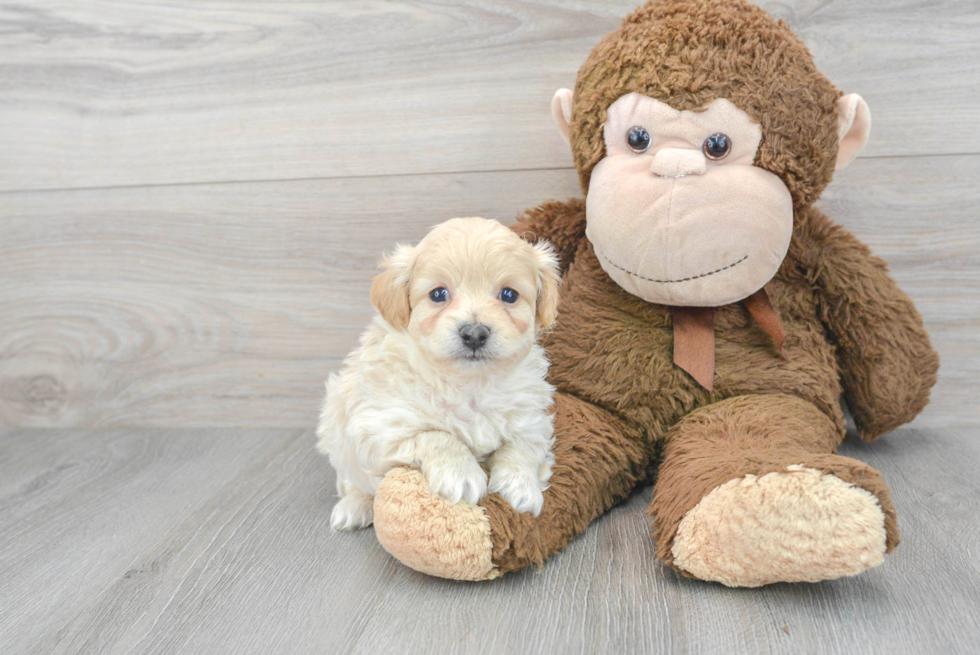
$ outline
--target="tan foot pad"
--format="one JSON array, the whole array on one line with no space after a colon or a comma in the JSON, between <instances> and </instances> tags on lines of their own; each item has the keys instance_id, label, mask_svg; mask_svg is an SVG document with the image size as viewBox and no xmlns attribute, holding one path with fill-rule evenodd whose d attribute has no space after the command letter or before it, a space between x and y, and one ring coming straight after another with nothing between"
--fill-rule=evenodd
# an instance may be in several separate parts
<instances>
[{"instance_id":1,"label":"tan foot pad","mask_svg":"<svg viewBox=\"0 0 980 655\"><path fill-rule=\"evenodd\" d=\"M454 505L430 494L427 482L419 470L399 468L388 472L380 485L374 501L374 524L377 537L382 546L394 557L411 568L430 575L457 580L486 580L498 577L502 574L491 561L492 545L489 520L481 507L464 502Z\"/></svg>"},{"instance_id":2,"label":"tan foot pad","mask_svg":"<svg viewBox=\"0 0 980 655\"><path fill-rule=\"evenodd\" d=\"M798 465L788 467L787 472L771 473L759 477L752 475L730 481L713 490L685 515L678 529L672 548L674 565L704 580L716 581L729 586L755 587L776 582L813 582L854 575L881 563L886 549L885 517L875 496L832 475Z\"/></svg>"}]
</instances>

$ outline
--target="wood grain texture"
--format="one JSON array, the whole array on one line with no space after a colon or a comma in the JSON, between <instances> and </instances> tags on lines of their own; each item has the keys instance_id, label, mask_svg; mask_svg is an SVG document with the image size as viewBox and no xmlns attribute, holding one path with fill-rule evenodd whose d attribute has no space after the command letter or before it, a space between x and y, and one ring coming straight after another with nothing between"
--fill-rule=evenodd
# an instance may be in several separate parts
<instances>
[{"instance_id":1,"label":"wood grain texture","mask_svg":"<svg viewBox=\"0 0 980 655\"><path fill-rule=\"evenodd\" d=\"M155 2L38 0L0 4L0 190L38 189L553 168L570 166L570 156L550 121L549 102L557 87L570 87L589 50L637 4L637 0L413 2L244 2L161 0ZM759 3L792 24L811 48L821 69L841 88L863 94L873 110L875 130L865 156L976 152L980 129L975 115L980 96L980 0L904 0L900 2L785 0Z\"/></svg>"},{"instance_id":2,"label":"wood grain texture","mask_svg":"<svg viewBox=\"0 0 980 655\"><path fill-rule=\"evenodd\" d=\"M27 477L66 493L48 494L46 507L30 513L34 529L21 530L0 549L0 575L6 581L0 607L0 638L7 652L65 653L280 652L378 653L383 652L494 653L513 652L734 653L973 653L980 636L980 563L978 559L980 432L905 429L875 444L847 443L841 451L877 466L891 484L903 531L903 543L883 565L858 577L813 585L776 585L754 590L735 590L683 578L654 560L648 518L649 489L641 490L600 520L539 571L527 570L490 583L457 583L430 578L399 565L379 547L371 530L338 535L326 526L333 498L332 473L325 458L313 453L313 435L289 431L144 431L48 432L31 452L49 457L29 464ZM168 489L160 485L141 498L132 493L132 480L183 487L178 496L197 500L155 531L152 542L138 537L130 522L143 522L181 503L168 501ZM8 450L24 451L23 434L0 431L0 480L9 470ZM0 513L23 504L30 493L18 488L0 490ZM72 489L102 515L97 521L70 511L77 504ZM87 551L106 550L103 561L67 557L82 544ZM62 582L94 576L100 581L67 594ZM59 573L42 578L9 574L53 568ZM207 467L225 467L219 482L199 475ZM19 621L9 621L10 599L16 599ZM23 555L15 561L7 556L12 543ZM221 464L234 450L238 465Z\"/></svg>"},{"instance_id":3,"label":"wood grain texture","mask_svg":"<svg viewBox=\"0 0 980 655\"><path fill-rule=\"evenodd\" d=\"M371 316L368 289L377 259L397 241L417 240L429 226L455 215L481 215L509 221L521 210L550 198L576 196L578 187L572 170L391 177L381 189L374 178L8 194L0 212L0 424L39 426L178 426L309 427L314 423L326 375L340 364ZM894 275L918 303L943 359L940 383L919 427L980 425L980 410L974 400L980 392L980 191L980 156L862 159L842 173L826 194L825 209L891 262Z\"/></svg>"},{"instance_id":4,"label":"wood grain texture","mask_svg":"<svg viewBox=\"0 0 980 655\"><path fill-rule=\"evenodd\" d=\"M9 195L3 206L0 239L0 423L18 425L178 425L309 426L315 421L326 376L355 345L371 314L368 290L380 254L399 240L418 239L432 225L459 214L480 215L511 221L519 210L547 199L551 193L572 194L576 184L568 171L393 178L381 194L374 179L132 189Z\"/></svg>"},{"instance_id":5,"label":"wood grain texture","mask_svg":"<svg viewBox=\"0 0 980 655\"><path fill-rule=\"evenodd\" d=\"M299 436L295 431L260 432L172 431L116 432L107 430L70 432L24 430L0 434L0 632L4 653L21 653L38 644L51 628L61 626L106 587L140 573L133 567L170 531L199 512L205 501L272 448L281 450L283 441Z\"/></svg>"}]
</instances>

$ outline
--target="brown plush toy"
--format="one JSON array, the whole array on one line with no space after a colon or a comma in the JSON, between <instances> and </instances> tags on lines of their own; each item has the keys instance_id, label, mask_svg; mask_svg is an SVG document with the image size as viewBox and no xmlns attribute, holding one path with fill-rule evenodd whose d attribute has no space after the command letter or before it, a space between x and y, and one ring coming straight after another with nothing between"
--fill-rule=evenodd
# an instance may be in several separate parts
<instances>
[{"instance_id":1,"label":"brown plush toy","mask_svg":"<svg viewBox=\"0 0 980 655\"><path fill-rule=\"evenodd\" d=\"M843 392L862 438L870 441L912 419L925 405L939 365L917 311L867 247L812 206L834 173L852 160L867 139L871 115L859 95L842 95L818 72L807 49L786 25L742 0L667 0L647 3L597 45L578 74L575 91L558 91L553 111L571 147L587 200L548 203L526 213L513 228L528 239L548 239L560 252L564 283L558 324L543 342L552 361L550 380L558 389L554 405L556 466L540 517L519 514L494 494L474 506L432 498L419 471L398 468L386 476L375 499L376 536L390 553L413 569L448 578L480 580L541 563L646 480L657 479L651 509L658 557L683 574L734 586L756 586L781 581L815 581L856 574L879 563L898 543L899 533L889 490L877 470L835 452L845 433L840 398Z\"/></svg>"}]
</instances>

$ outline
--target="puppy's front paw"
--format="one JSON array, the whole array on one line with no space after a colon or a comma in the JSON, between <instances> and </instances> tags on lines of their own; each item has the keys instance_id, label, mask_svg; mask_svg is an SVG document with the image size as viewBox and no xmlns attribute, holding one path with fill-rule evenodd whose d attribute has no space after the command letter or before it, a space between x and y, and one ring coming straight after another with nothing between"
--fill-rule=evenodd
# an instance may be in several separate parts
<instances>
[{"instance_id":1,"label":"puppy's front paw","mask_svg":"<svg viewBox=\"0 0 980 655\"><path fill-rule=\"evenodd\" d=\"M340 531L353 530L368 527L373 522L373 497L362 493L352 492L340 499L334 507L331 513L331 527L335 530Z\"/></svg>"},{"instance_id":2,"label":"puppy's front paw","mask_svg":"<svg viewBox=\"0 0 980 655\"><path fill-rule=\"evenodd\" d=\"M490 493L499 493L518 513L529 513L536 517L540 515L544 503L543 492L545 486L533 472L519 468L507 466L496 466L491 471L489 489ZM548 472L550 478L550 468Z\"/></svg>"},{"instance_id":3,"label":"puppy's front paw","mask_svg":"<svg viewBox=\"0 0 980 655\"><path fill-rule=\"evenodd\" d=\"M441 457L423 463L422 470L428 481L430 492L443 498L454 505L462 500L474 505L487 494L487 476L474 457Z\"/></svg>"}]
</instances>

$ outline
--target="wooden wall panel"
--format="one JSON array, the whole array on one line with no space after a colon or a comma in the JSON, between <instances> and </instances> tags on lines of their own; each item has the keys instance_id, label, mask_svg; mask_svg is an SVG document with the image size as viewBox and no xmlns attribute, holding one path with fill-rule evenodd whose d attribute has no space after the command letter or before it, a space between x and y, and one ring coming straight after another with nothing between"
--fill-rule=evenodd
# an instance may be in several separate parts
<instances>
[{"instance_id":1,"label":"wooden wall panel","mask_svg":"<svg viewBox=\"0 0 980 655\"><path fill-rule=\"evenodd\" d=\"M0 423L22 425L309 425L315 418L325 376L353 346L370 317L369 279L382 252L399 240L419 239L430 226L457 215L482 215L510 222L520 210L554 196L574 195L578 186L571 171L392 177L381 188L376 178L13 194L5 195L0 230Z\"/></svg>"},{"instance_id":2,"label":"wooden wall panel","mask_svg":"<svg viewBox=\"0 0 980 655\"><path fill-rule=\"evenodd\" d=\"M39 0L29 3L0 3L0 190L89 187L552 168L570 166L570 156L550 121L549 102L556 88L571 85L588 52L639 0L558 2L498 0L456 3L378 2L227 2L216 0L160 0L156 2ZM867 0L832 3L797 0L760 3L792 24L811 47L822 70L842 89L862 93L871 104L876 128L866 156L975 152L980 133L975 111L980 101L980 3L976 0L909 0L889 4Z\"/></svg>"},{"instance_id":3,"label":"wooden wall panel","mask_svg":"<svg viewBox=\"0 0 980 655\"><path fill-rule=\"evenodd\" d=\"M375 178L6 194L0 224L0 424L51 426L312 426L325 377L353 346L371 314L367 291L376 260L397 241L418 240L429 226L456 215L482 215L509 222L520 210L550 198L576 196L578 183L572 170L389 177L381 182ZM894 274L918 303L943 357L941 382L920 426L976 425L980 370L980 194L980 156L860 159L828 189L824 207L891 262Z\"/></svg>"}]
</instances>

